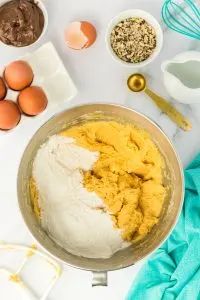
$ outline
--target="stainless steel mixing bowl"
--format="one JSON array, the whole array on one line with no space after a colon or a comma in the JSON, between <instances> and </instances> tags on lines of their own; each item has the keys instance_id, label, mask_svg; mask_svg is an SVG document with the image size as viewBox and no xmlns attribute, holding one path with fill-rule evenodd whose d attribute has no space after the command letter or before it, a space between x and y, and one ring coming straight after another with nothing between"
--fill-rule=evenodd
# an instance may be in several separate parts
<instances>
[{"instance_id":1,"label":"stainless steel mixing bowl","mask_svg":"<svg viewBox=\"0 0 200 300\"><path fill-rule=\"evenodd\" d=\"M176 153L170 141L160 128L152 121L143 115L135 111L119 105L109 104L90 104L72 108L61 113L55 116L48 121L38 130L29 143L23 155L19 169L18 176L18 196L19 206L26 225L33 236L43 248L56 258L71 266L95 272L94 284L106 284L106 271L120 269L134 264L151 253L160 246L172 230L178 218L182 205L184 193L184 185L182 168ZM118 252L108 259L90 259L76 256L69 253L55 243L51 239L41 227L34 213L29 193L29 185L28 181L32 173L32 163L36 153L41 144L45 142L48 137L59 132L64 129L76 124L83 123L90 120L116 120L116 121L133 123L147 130L165 158L167 168L164 177L165 182L170 184L170 190L166 199L158 224L154 226L153 230L142 240L125 249Z\"/></svg>"}]
</instances>

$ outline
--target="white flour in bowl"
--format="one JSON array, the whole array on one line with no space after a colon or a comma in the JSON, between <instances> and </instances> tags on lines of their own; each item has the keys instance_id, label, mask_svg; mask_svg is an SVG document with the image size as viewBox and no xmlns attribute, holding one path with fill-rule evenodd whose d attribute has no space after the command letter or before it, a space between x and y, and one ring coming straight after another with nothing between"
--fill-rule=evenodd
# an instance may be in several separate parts
<instances>
[{"instance_id":1,"label":"white flour in bowl","mask_svg":"<svg viewBox=\"0 0 200 300\"><path fill-rule=\"evenodd\" d=\"M33 176L35 180L39 195L39 204L42 212L41 219L42 226L49 234L54 241L73 254L90 258L107 258L111 256L119 250L128 246L129 244L121 239L121 231L113 227L113 223L109 214L102 211L100 208L105 208L103 201L97 196L95 192L88 192L84 187L82 181L82 175L80 169L87 171L91 169L93 164L98 160L99 152L92 152L76 145L74 139L56 135L53 135L38 151L33 164Z\"/></svg>"}]
</instances>

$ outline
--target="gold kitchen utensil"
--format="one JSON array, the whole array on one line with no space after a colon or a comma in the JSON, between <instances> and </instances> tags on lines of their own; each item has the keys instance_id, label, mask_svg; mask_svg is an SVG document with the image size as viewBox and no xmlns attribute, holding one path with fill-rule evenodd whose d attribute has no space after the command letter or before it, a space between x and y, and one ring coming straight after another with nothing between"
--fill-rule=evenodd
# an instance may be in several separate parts
<instances>
[{"instance_id":1,"label":"gold kitchen utensil","mask_svg":"<svg viewBox=\"0 0 200 300\"><path fill-rule=\"evenodd\" d=\"M146 86L146 80L144 76L138 73L136 73L131 75L128 79L127 84L130 90L134 92L139 92L144 91L154 102L160 109L163 113L164 113L175 123L182 129L186 131L188 131L192 129L192 123L188 120L178 111L169 103L164 99L153 92Z\"/></svg>"}]
</instances>

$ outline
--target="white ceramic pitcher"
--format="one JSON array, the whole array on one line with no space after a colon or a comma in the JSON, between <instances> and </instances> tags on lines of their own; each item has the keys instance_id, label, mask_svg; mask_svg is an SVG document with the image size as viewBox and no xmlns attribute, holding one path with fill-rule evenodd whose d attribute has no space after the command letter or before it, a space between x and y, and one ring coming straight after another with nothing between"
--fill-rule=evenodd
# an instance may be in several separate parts
<instances>
[{"instance_id":1,"label":"white ceramic pitcher","mask_svg":"<svg viewBox=\"0 0 200 300\"><path fill-rule=\"evenodd\" d=\"M164 75L164 83L167 90L171 97L178 101L182 103L188 104L195 103L200 103L200 52L196 51L189 51L180 54L176 56L171 60L163 62L161 67Z\"/></svg>"}]
</instances>

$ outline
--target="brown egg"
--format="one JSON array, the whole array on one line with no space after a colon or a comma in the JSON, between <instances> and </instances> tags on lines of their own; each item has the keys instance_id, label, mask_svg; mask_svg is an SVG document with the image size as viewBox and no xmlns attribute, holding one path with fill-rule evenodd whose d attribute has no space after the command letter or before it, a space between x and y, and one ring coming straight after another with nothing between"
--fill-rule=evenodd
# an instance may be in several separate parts
<instances>
[{"instance_id":1,"label":"brown egg","mask_svg":"<svg viewBox=\"0 0 200 300\"><path fill-rule=\"evenodd\" d=\"M14 90L19 91L27 87L32 83L34 75L32 70L28 63L27 63L24 61L15 61L11 63L5 68L4 75L4 80L5 78L7 84L9 87L10 88Z\"/></svg>"},{"instance_id":2,"label":"brown egg","mask_svg":"<svg viewBox=\"0 0 200 300\"><path fill-rule=\"evenodd\" d=\"M4 99L7 93L7 89L5 84L3 78L0 77L0 100Z\"/></svg>"},{"instance_id":3,"label":"brown egg","mask_svg":"<svg viewBox=\"0 0 200 300\"><path fill-rule=\"evenodd\" d=\"M41 87L31 86L21 91L18 97L18 103L22 111L26 114L32 116L38 115L40 113L46 108L48 101L46 95Z\"/></svg>"},{"instance_id":4,"label":"brown egg","mask_svg":"<svg viewBox=\"0 0 200 300\"><path fill-rule=\"evenodd\" d=\"M3 100L1 101L0 102L0 129L5 130L9 130L15 127L19 122L21 118L21 114L17 104L10 100Z\"/></svg>"},{"instance_id":5,"label":"brown egg","mask_svg":"<svg viewBox=\"0 0 200 300\"><path fill-rule=\"evenodd\" d=\"M65 33L65 40L68 46L69 47L76 50L79 50L90 47L95 41L97 35L95 27L90 23L85 21L81 21L79 22L73 22L66 28Z\"/></svg>"}]
</instances>

